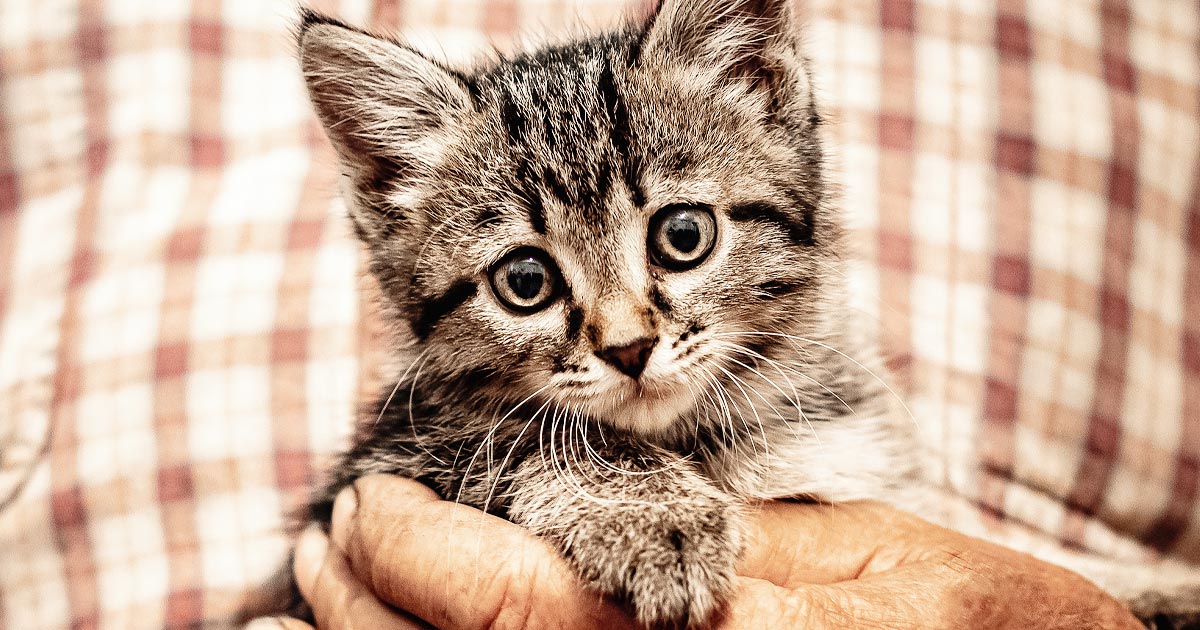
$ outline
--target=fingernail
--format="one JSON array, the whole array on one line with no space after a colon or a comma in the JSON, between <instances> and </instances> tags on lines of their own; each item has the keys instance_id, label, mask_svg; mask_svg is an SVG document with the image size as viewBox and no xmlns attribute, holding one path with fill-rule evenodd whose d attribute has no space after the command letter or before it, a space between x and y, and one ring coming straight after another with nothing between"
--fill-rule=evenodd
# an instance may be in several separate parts
<instances>
[{"instance_id":1,"label":"fingernail","mask_svg":"<svg viewBox=\"0 0 1200 630\"><path fill-rule=\"evenodd\" d=\"M297 541L292 564L292 573L296 583L304 597L311 600L315 587L317 578L325 561L326 553L328 549L328 540L317 524L312 524L302 533Z\"/></svg>"},{"instance_id":2,"label":"fingernail","mask_svg":"<svg viewBox=\"0 0 1200 630\"><path fill-rule=\"evenodd\" d=\"M324 561L328 548L329 541L318 525L314 523L307 527L298 539L295 552L295 565L301 569L319 568ZM310 573L316 574L315 570Z\"/></svg>"},{"instance_id":3,"label":"fingernail","mask_svg":"<svg viewBox=\"0 0 1200 630\"><path fill-rule=\"evenodd\" d=\"M357 508L357 492L353 485L349 485L341 490L335 500L333 511L331 532L334 543L343 553L347 553L350 533Z\"/></svg>"}]
</instances>

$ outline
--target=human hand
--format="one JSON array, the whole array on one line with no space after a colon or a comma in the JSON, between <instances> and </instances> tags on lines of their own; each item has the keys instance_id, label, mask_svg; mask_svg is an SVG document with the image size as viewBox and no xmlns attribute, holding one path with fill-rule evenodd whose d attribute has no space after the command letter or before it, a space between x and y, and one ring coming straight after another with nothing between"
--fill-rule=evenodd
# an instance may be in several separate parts
<instances>
[{"instance_id":1,"label":"human hand","mask_svg":"<svg viewBox=\"0 0 1200 630\"><path fill-rule=\"evenodd\" d=\"M1082 577L1034 558L926 523L915 517L876 504L810 505L769 503L751 521L747 550L739 565L733 597L715 624L720 629L795 628L829 630L836 628L993 630L1093 628L1131 630L1143 628L1121 605ZM332 543L317 530L306 531L297 548L295 578L323 630L354 628L406 629L552 628L612 630L637 627L620 608L586 591L555 551L517 526L470 508L442 501L422 485L394 477L365 477L339 496L334 511ZM301 622L285 620L288 628L307 628Z\"/></svg>"}]
</instances>

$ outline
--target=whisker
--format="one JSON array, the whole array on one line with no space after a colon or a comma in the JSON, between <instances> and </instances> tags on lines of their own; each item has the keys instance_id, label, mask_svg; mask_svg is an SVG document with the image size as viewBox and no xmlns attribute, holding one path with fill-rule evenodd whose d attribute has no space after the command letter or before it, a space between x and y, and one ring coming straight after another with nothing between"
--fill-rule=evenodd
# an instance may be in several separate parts
<instances>
[{"instance_id":1,"label":"whisker","mask_svg":"<svg viewBox=\"0 0 1200 630\"><path fill-rule=\"evenodd\" d=\"M701 406L701 402L698 397L695 389L689 381L685 379L683 382L688 389L692 401L691 412L694 417L693 430L693 439L698 439L700 426L700 417L697 411ZM705 410L707 415L707 406Z\"/></svg>"},{"instance_id":2,"label":"whisker","mask_svg":"<svg viewBox=\"0 0 1200 630\"><path fill-rule=\"evenodd\" d=\"M455 503L460 503L462 494L466 485L469 480L471 471L479 455L485 448L490 451L492 441L498 428L515 412L531 400L550 387L545 385L532 393L514 406L498 421L493 422L482 443L469 460L461 482L455 499Z\"/></svg>"},{"instance_id":3,"label":"whisker","mask_svg":"<svg viewBox=\"0 0 1200 630\"><path fill-rule=\"evenodd\" d=\"M783 370L786 370L809 381L823 389L841 403L853 416L857 416L857 412L836 392L813 377L793 367L784 365L759 353L739 345L728 342L718 341L717 343L725 344L732 350L752 356L765 362L770 365L786 379L797 397L793 402L796 406L801 417L809 426L816 438L817 434L808 416L801 407L799 401L799 394L794 385ZM745 366L773 385L775 384L759 372L748 366Z\"/></svg>"},{"instance_id":4,"label":"whisker","mask_svg":"<svg viewBox=\"0 0 1200 630\"><path fill-rule=\"evenodd\" d=\"M649 470L631 470L617 466L603 457L604 456L593 448L587 438L587 428L590 423L582 422L581 436L585 449L589 456L604 469L621 475L636 476L647 476L655 474L678 467L682 460L673 460L666 463L661 467Z\"/></svg>"},{"instance_id":5,"label":"whisker","mask_svg":"<svg viewBox=\"0 0 1200 630\"><path fill-rule=\"evenodd\" d=\"M760 433L763 441L763 449L769 451L769 442L766 437L764 425L755 405L750 399L746 389L742 385L742 380L724 367L717 365L716 367L732 380L734 385L740 390L758 424ZM742 422L748 432L752 432L743 414L739 414L739 418ZM757 457L758 449L752 440L751 444Z\"/></svg>"},{"instance_id":6,"label":"whisker","mask_svg":"<svg viewBox=\"0 0 1200 630\"><path fill-rule=\"evenodd\" d=\"M898 402L910 421L920 434L921 428L914 415L901 396L881 377L874 371L853 357L831 346L815 340L800 336L777 332L763 331L744 331L741 332L714 333L715 336L757 335L789 339L823 348L840 356L851 362L870 376L878 383Z\"/></svg>"},{"instance_id":7,"label":"whisker","mask_svg":"<svg viewBox=\"0 0 1200 630\"><path fill-rule=\"evenodd\" d=\"M413 413L415 391L422 372L425 366L423 361L414 375L410 385L407 406L408 417L410 428L414 441L421 450L423 452L433 460L444 466L445 461L427 448L417 430ZM417 362L415 360L413 365L427 357L427 349L420 354Z\"/></svg>"},{"instance_id":8,"label":"whisker","mask_svg":"<svg viewBox=\"0 0 1200 630\"><path fill-rule=\"evenodd\" d=\"M426 356L428 349L421 352L408 366L397 380L395 385L386 399L374 423L376 427L381 421L398 390L410 371ZM415 378L413 385L415 389Z\"/></svg>"},{"instance_id":9,"label":"whisker","mask_svg":"<svg viewBox=\"0 0 1200 630\"><path fill-rule=\"evenodd\" d=\"M723 416L722 420L719 424L722 434L724 444L727 449L736 451L737 447L736 433L728 403L727 393L713 372L704 366L702 369L706 377L714 387L713 392L716 396Z\"/></svg>"},{"instance_id":10,"label":"whisker","mask_svg":"<svg viewBox=\"0 0 1200 630\"><path fill-rule=\"evenodd\" d=\"M800 419L807 423L814 436L818 437L815 429L803 409L799 399L799 394L794 385L784 372L772 360L760 356L768 365L772 365L788 383L792 390L794 397L790 397L771 379L767 377L755 368L730 357L726 359L753 373L772 387L797 410ZM726 342L717 342L725 345L732 350L748 354L752 352L737 345ZM764 398L765 402L778 414L778 410L776 406ZM790 427L790 422L784 424Z\"/></svg>"},{"instance_id":11,"label":"whisker","mask_svg":"<svg viewBox=\"0 0 1200 630\"><path fill-rule=\"evenodd\" d=\"M532 414L530 418L523 426L515 438L495 474L493 482L484 501L482 511L486 513L503 474L513 453L519 444L522 438L528 429L538 417L550 405L551 401L547 400L539 409Z\"/></svg>"}]
</instances>

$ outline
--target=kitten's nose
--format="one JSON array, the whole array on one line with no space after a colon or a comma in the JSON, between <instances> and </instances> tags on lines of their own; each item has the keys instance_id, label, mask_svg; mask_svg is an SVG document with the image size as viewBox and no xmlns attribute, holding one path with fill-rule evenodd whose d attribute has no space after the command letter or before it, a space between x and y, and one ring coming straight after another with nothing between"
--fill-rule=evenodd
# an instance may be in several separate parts
<instances>
[{"instance_id":1,"label":"kitten's nose","mask_svg":"<svg viewBox=\"0 0 1200 630\"><path fill-rule=\"evenodd\" d=\"M625 345L608 347L597 351L597 355L631 378L637 379L644 370L654 346L656 340L652 338L642 338Z\"/></svg>"}]
</instances>

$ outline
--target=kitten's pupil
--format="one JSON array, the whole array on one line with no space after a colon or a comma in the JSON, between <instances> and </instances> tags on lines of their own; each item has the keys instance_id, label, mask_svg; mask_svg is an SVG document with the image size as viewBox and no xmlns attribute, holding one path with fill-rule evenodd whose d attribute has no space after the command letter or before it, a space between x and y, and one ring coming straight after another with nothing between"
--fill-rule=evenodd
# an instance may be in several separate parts
<instances>
[{"instance_id":1,"label":"kitten's pupil","mask_svg":"<svg viewBox=\"0 0 1200 630\"><path fill-rule=\"evenodd\" d=\"M687 253L694 251L699 244L701 237L700 227L695 217L688 213L681 212L668 219L665 228L669 242L680 252Z\"/></svg>"},{"instance_id":2,"label":"kitten's pupil","mask_svg":"<svg viewBox=\"0 0 1200 630\"><path fill-rule=\"evenodd\" d=\"M507 282L514 294L519 298L525 300L531 300L539 295L545 282L546 269L541 262L533 258L514 261L509 267Z\"/></svg>"}]
</instances>

